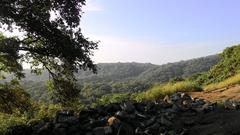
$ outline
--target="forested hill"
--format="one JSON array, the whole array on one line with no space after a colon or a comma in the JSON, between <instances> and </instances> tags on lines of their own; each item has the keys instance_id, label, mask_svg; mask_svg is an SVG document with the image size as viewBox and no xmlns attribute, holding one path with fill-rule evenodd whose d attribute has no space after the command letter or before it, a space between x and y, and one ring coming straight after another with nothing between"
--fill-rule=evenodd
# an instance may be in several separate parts
<instances>
[{"instance_id":1,"label":"forested hill","mask_svg":"<svg viewBox=\"0 0 240 135\"><path fill-rule=\"evenodd\" d=\"M178 77L186 77L199 72L207 71L221 59L218 55L212 55L206 57L198 58L174 63L170 63L162 65L156 65L148 63L134 63L136 62L128 63L101 63L97 65L98 67L98 73L96 74L91 73L93 72L87 71L80 71L77 75L78 80L80 81L87 82L91 82L95 81L100 82L119 81L123 81L131 79L138 80L150 81L159 82L164 82L168 81L173 78ZM49 79L49 75L46 70L40 76L36 76L36 75L31 73L30 70L24 70L26 78L24 78L24 81L32 81L36 82L48 80Z\"/></svg>"},{"instance_id":2,"label":"forested hill","mask_svg":"<svg viewBox=\"0 0 240 135\"><path fill-rule=\"evenodd\" d=\"M217 64L220 60L220 59L219 55L210 55L212 56L203 57L189 60L185 61L175 62L177 63L171 63L159 66L154 67L144 72L138 76L138 79L144 79L145 81L156 82L166 82L174 78L178 77L182 77L184 78L200 72L208 71L212 66Z\"/></svg>"},{"instance_id":3,"label":"forested hill","mask_svg":"<svg viewBox=\"0 0 240 135\"><path fill-rule=\"evenodd\" d=\"M106 63L98 64L98 73L94 74L89 71L82 71L77 74L78 82L80 88L81 86L81 94L88 99L98 97L105 94L109 93L122 92L133 92L145 90L149 87L154 83L158 82L159 83L166 82L177 77L185 77L190 76L196 73L207 71L214 65L220 61L220 57L217 55L209 56L190 60L177 62L175 63L170 63L162 65L155 65L148 63ZM45 83L49 78L49 74L45 71L39 76L31 74L29 70L25 70L26 79L24 77L23 83L27 91L31 94L33 98L38 99L44 100L48 99Z\"/></svg>"},{"instance_id":4,"label":"forested hill","mask_svg":"<svg viewBox=\"0 0 240 135\"><path fill-rule=\"evenodd\" d=\"M128 63L122 63L118 62L120 63L103 63L97 64L97 70L98 68L97 74L95 74L90 71L81 71L76 75L78 80L83 81L91 81L89 82L96 81L110 81L108 80L115 81L119 81L127 79L130 79L138 76L142 73L148 70L159 66L148 63L134 63L136 62ZM24 72L25 74L25 78L22 80L27 81L32 81L36 82L48 80L49 79L49 75L47 71L43 71L41 75L37 76L36 75L31 73L30 70L26 69Z\"/></svg>"}]
</instances>

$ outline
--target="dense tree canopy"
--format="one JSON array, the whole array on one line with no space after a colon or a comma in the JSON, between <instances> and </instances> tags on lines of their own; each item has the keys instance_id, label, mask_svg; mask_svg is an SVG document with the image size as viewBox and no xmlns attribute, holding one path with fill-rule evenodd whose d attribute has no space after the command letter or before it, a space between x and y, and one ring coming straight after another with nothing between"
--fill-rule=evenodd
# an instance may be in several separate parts
<instances>
[{"instance_id":1,"label":"dense tree canopy","mask_svg":"<svg viewBox=\"0 0 240 135\"><path fill-rule=\"evenodd\" d=\"M59 99L60 102L64 102L64 97L70 97L73 95L68 92L71 95L66 94L66 89L75 91L74 80L75 82L74 73L81 69L89 69L95 72L96 71L96 67L91 59L92 50L97 49L97 42L90 41L82 35L80 25L80 20L82 13L82 6L85 5L85 0L0 0L0 26L6 30L10 30L17 29L24 34L20 37L12 37L8 38L0 37L0 50L1 54L0 59L0 68L8 68L8 71L16 73L18 77L22 77L21 71L22 69L21 62L27 62L31 64L32 71L39 73L40 70L46 68L50 73L54 81L56 91L55 92L56 95L61 95Z\"/></svg>"}]
</instances>

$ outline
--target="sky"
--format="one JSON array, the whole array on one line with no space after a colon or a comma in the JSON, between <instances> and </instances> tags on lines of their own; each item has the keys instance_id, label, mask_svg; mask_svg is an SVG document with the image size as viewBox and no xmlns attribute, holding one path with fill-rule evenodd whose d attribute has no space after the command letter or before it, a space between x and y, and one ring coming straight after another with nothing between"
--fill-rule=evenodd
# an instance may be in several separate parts
<instances>
[{"instance_id":1,"label":"sky","mask_svg":"<svg viewBox=\"0 0 240 135\"><path fill-rule=\"evenodd\" d=\"M87 0L86 4L83 8L84 13L81 19L81 26L83 35L93 41L100 41L98 49L94 51L94 55L92 58L95 63L133 62L160 64L170 63L195 58L221 53L226 47L232 46L240 43L240 7L239 9L240 0ZM16 31L15 31L13 35L22 35ZM4 34L11 35L10 33L6 33Z\"/></svg>"},{"instance_id":2,"label":"sky","mask_svg":"<svg viewBox=\"0 0 240 135\"><path fill-rule=\"evenodd\" d=\"M99 49L94 52L93 60L97 63L122 62L135 62L161 64L211 55L222 52L224 48L240 43L240 7L239 9L240 1L238 0L87 0L87 4L84 8L84 12L81 22L82 31L85 36L94 41L100 41Z\"/></svg>"}]
</instances>

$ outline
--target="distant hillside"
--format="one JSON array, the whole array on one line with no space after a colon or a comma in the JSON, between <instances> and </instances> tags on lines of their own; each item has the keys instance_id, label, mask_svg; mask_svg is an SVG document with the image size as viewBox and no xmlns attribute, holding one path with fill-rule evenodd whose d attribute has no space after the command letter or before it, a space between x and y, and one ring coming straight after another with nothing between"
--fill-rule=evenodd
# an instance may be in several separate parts
<instances>
[{"instance_id":1,"label":"distant hillside","mask_svg":"<svg viewBox=\"0 0 240 135\"><path fill-rule=\"evenodd\" d=\"M211 55L213 56L209 56L195 59L188 60L186 61L182 61L174 63L164 64L166 65L157 66L148 70L144 72L138 76L138 79L144 78L145 81L158 82L166 82L170 80L171 79L178 77L187 77L197 73L201 73L202 72L207 71L213 66L219 62L220 58L218 55Z\"/></svg>"},{"instance_id":2,"label":"distant hillside","mask_svg":"<svg viewBox=\"0 0 240 135\"><path fill-rule=\"evenodd\" d=\"M103 63L97 64L98 70L97 74L94 74L90 71L78 71L80 72L76 74L78 80L89 81L118 81L122 80L129 79L139 76L142 73L150 69L159 66L148 63L136 63L132 62L134 63ZM49 75L47 71L43 71L43 72L41 75L37 76L36 75L31 73L28 69L24 71L26 77L22 80L27 81L32 81L36 82L48 80L49 79Z\"/></svg>"},{"instance_id":3,"label":"distant hillside","mask_svg":"<svg viewBox=\"0 0 240 135\"><path fill-rule=\"evenodd\" d=\"M155 65L148 63L106 63L98 64L98 74L94 74L89 71L81 71L76 75L78 79L79 86L82 90L82 95L88 99L92 98L93 99L100 96L108 93L121 92L131 92L142 91L150 87L154 83L158 82L159 83L167 82L171 79L178 77L185 77L190 76L194 74L203 72L209 70L213 66L219 62L220 58L218 55L214 55L210 56L200 58L184 61L174 63L170 63L162 65ZM30 70L25 70L26 77L23 81L23 83L28 92L36 99L47 100L47 94L45 85L45 81L49 79L49 75L45 70L42 75L38 76L30 73Z\"/></svg>"},{"instance_id":4,"label":"distant hillside","mask_svg":"<svg viewBox=\"0 0 240 135\"><path fill-rule=\"evenodd\" d=\"M178 77L186 77L199 72L207 71L214 65L218 63L220 59L218 55L213 55L211 56L210 56L194 59L161 65L156 65L148 63L134 63L136 62L130 63L102 63L97 65L98 69L98 73L96 74L91 73L93 72L87 71L81 71L76 75L79 81L88 82L93 82L98 81L96 82L120 81L124 81L132 79L137 80L151 81L158 82L164 82L168 81L173 78ZM49 75L47 71L43 71L42 75L38 76L35 76L37 75L31 73L29 69L24 71L26 77L22 80L27 81L32 81L36 82L48 80L49 79Z\"/></svg>"}]
</instances>

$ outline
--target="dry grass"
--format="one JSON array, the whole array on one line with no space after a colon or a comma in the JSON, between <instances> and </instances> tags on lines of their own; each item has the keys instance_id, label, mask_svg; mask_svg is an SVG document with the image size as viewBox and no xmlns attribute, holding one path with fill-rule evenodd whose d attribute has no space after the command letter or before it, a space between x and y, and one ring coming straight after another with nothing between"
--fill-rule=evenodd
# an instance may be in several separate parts
<instances>
[{"instance_id":1,"label":"dry grass","mask_svg":"<svg viewBox=\"0 0 240 135\"><path fill-rule=\"evenodd\" d=\"M164 97L164 96L172 94L176 92L187 92L200 91L202 90L200 86L195 83L188 81L181 81L183 82L172 83L162 84L156 85L147 91L145 93L145 98L148 99L156 99Z\"/></svg>"},{"instance_id":2,"label":"dry grass","mask_svg":"<svg viewBox=\"0 0 240 135\"><path fill-rule=\"evenodd\" d=\"M221 82L208 85L204 87L204 91L212 91L218 89L219 89L233 85L238 84L240 84L240 74L238 74L225 80Z\"/></svg>"}]
</instances>

